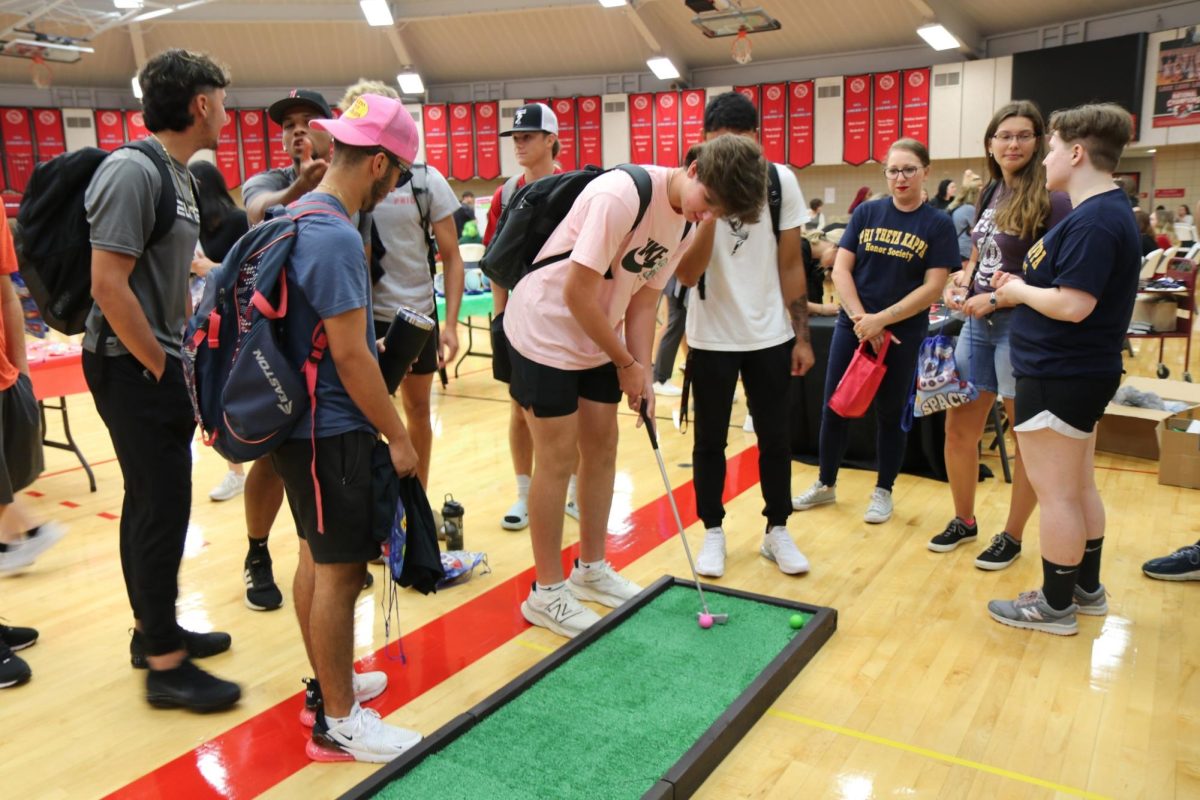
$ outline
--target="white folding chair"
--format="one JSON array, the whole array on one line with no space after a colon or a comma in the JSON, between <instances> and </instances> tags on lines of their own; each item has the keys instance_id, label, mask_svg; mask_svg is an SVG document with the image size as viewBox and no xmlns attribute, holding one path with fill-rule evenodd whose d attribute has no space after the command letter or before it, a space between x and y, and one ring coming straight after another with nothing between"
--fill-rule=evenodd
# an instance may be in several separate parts
<instances>
[{"instance_id":1,"label":"white folding chair","mask_svg":"<svg viewBox=\"0 0 1200 800\"><path fill-rule=\"evenodd\" d=\"M1142 267L1139 276L1139 280L1149 280L1154 275L1159 263L1163 256L1164 251L1160 248L1150 252L1143 258Z\"/></svg>"}]
</instances>

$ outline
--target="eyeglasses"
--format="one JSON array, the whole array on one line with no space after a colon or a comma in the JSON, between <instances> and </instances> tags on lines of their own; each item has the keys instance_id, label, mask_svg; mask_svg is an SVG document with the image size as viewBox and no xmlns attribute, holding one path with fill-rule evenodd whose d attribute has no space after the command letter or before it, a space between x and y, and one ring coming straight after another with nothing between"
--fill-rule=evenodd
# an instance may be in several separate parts
<instances>
[{"instance_id":1,"label":"eyeglasses","mask_svg":"<svg viewBox=\"0 0 1200 800\"><path fill-rule=\"evenodd\" d=\"M411 168L405 168L398 158L383 148L378 148L374 153L384 155L390 165L400 171L400 175L395 188L399 188L405 185L411 180L412 174Z\"/></svg>"},{"instance_id":2,"label":"eyeglasses","mask_svg":"<svg viewBox=\"0 0 1200 800\"><path fill-rule=\"evenodd\" d=\"M1038 135L1029 131L1024 131L1018 134L1013 134L1009 132L1001 132L994 135L993 139L999 143L1007 144L1014 140L1021 144L1026 144L1036 139Z\"/></svg>"},{"instance_id":3,"label":"eyeglasses","mask_svg":"<svg viewBox=\"0 0 1200 800\"><path fill-rule=\"evenodd\" d=\"M919 172L921 168L916 166L909 166L902 168L886 168L883 172L887 180L896 180L902 175L906 178L912 178Z\"/></svg>"}]
</instances>

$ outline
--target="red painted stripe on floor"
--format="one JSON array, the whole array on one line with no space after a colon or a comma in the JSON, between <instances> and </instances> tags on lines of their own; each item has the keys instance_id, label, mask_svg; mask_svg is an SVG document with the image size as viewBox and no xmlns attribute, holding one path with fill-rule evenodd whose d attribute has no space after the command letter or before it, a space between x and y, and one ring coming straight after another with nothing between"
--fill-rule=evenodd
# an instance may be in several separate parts
<instances>
[{"instance_id":1,"label":"red painted stripe on floor","mask_svg":"<svg viewBox=\"0 0 1200 800\"><path fill-rule=\"evenodd\" d=\"M101 512L96 515L107 520L116 520L119 518L118 515L113 514L109 512Z\"/></svg>"},{"instance_id":2,"label":"red painted stripe on floor","mask_svg":"<svg viewBox=\"0 0 1200 800\"><path fill-rule=\"evenodd\" d=\"M110 794L108 798L165 798L183 800L251 798L261 794L311 763L303 752L308 733L297 723L303 693L298 693ZM528 592L533 573L532 567L403 637L409 660L407 667L386 657L382 649L359 663L389 673L389 689L370 705L386 716L503 645L530 627L520 614L519 605ZM666 494L633 512L626 525L629 535L609 538L609 561L620 570L677 533ZM752 447L728 459L725 500L732 499L758 483L758 450ZM673 491L685 527L696 522L693 482L689 481ZM564 565L576 556L577 544L564 550Z\"/></svg>"},{"instance_id":3,"label":"red painted stripe on floor","mask_svg":"<svg viewBox=\"0 0 1200 800\"><path fill-rule=\"evenodd\" d=\"M81 465L50 472L45 472L40 475L38 479L43 479L82 470L85 468ZM90 462L90 466L94 468L98 466L114 462L117 460L114 456L113 458Z\"/></svg>"},{"instance_id":4,"label":"red painted stripe on floor","mask_svg":"<svg viewBox=\"0 0 1200 800\"><path fill-rule=\"evenodd\" d=\"M69 508L74 509L79 507L79 504L71 501L60 501L60 505Z\"/></svg>"},{"instance_id":5,"label":"red painted stripe on floor","mask_svg":"<svg viewBox=\"0 0 1200 800\"><path fill-rule=\"evenodd\" d=\"M26 491L26 493L29 497L39 498L45 496L42 492L31 490Z\"/></svg>"}]
</instances>

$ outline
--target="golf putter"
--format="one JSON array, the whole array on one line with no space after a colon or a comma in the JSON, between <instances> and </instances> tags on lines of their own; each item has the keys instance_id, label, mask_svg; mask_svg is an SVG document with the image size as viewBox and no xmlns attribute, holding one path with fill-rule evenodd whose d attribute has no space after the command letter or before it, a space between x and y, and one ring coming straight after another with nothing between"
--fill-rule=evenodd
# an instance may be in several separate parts
<instances>
[{"instance_id":1,"label":"golf putter","mask_svg":"<svg viewBox=\"0 0 1200 800\"><path fill-rule=\"evenodd\" d=\"M701 613L711 616L715 624L727 624L729 615L725 613L714 614L710 612L696 569L670 482L658 443L654 425L646 410L646 404L644 399L639 408L639 412L646 429L657 460L668 498L691 571L703 611L697 613L698 618Z\"/></svg>"}]
</instances>

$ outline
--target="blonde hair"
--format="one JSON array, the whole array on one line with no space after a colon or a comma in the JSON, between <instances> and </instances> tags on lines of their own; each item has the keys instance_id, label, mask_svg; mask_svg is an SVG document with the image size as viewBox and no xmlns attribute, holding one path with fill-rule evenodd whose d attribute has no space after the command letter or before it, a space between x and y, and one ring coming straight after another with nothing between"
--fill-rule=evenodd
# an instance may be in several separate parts
<instances>
[{"instance_id":1,"label":"blonde hair","mask_svg":"<svg viewBox=\"0 0 1200 800\"><path fill-rule=\"evenodd\" d=\"M356 99L363 94L373 94L399 100L399 94L388 85L382 81L360 78L359 81L347 88L346 92L336 106L343 112L347 111Z\"/></svg>"}]
</instances>

